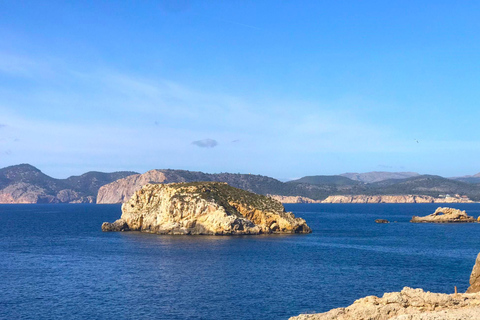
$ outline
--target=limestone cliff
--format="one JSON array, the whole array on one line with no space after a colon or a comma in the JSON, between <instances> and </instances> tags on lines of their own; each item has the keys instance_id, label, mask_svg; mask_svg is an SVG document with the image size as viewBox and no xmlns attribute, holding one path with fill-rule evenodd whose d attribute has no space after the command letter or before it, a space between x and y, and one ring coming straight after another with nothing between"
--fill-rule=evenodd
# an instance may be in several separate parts
<instances>
[{"instance_id":1,"label":"limestone cliff","mask_svg":"<svg viewBox=\"0 0 480 320\"><path fill-rule=\"evenodd\" d=\"M5 188L0 190L0 203L7 204L25 204L48 203L95 203L95 196L83 196L78 192L71 189L63 189L59 191L56 194L41 187L32 184L20 182L20 183L11 184Z\"/></svg>"},{"instance_id":2,"label":"limestone cliff","mask_svg":"<svg viewBox=\"0 0 480 320\"><path fill-rule=\"evenodd\" d=\"M48 194L45 189L28 183L21 182L19 183L11 184L6 187L0 190L0 203L15 204L48 203L53 203L57 201L54 196Z\"/></svg>"},{"instance_id":3,"label":"limestone cliff","mask_svg":"<svg viewBox=\"0 0 480 320\"><path fill-rule=\"evenodd\" d=\"M145 185L149 183L161 183L165 182L166 178L165 174L158 170L152 170L142 174L135 174L118 180L104 186L100 187L97 196L97 203L101 204L116 203L122 203L126 201L137 191Z\"/></svg>"},{"instance_id":4,"label":"limestone cliff","mask_svg":"<svg viewBox=\"0 0 480 320\"><path fill-rule=\"evenodd\" d=\"M319 200L314 200L306 197L298 196L288 196L276 195L272 195L268 194L267 196L268 196L282 203L320 203L323 201Z\"/></svg>"},{"instance_id":5,"label":"limestone cliff","mask_svg":"<svg viewBox=\"0 0 480 320\"><path fill-rule=\"evenodd\" d=\"M472 201L467 198L457 197L453 197L437 198L429 196L421 195L334 195L326 198L322 203L471 203Z\"/></svg>"},{"instance_id":6,"label":"limestone cliff","mask_svg":"<svg viewBox=\"0 0 480 320\"><path fill-rule=\"evenodd\" d=\"M122 206L122 214L120 219L113 223L105 223L101 226L103 231L117 231L128 230L162 234L200 234L223 235L259 234L282 233L311 233L310 229L304 220L285 211L281 203L271 198L232 187L225 183L211 182L195 182L193 183L148 184L139 190L126 202Z\"/></svg>"},{"instance_id":7,"label":"limestone cliff","mask_svg":"<svg viewBox=\"0 0 480 320\"><path fill-rule=\"evenodd\" d=\"M480 315L480 293L448 294L425 292L421 289L414 289L406 287L400 292L385 293L382 298L374 296L368 296L355 301L353 304L345 308L334 309L324 313L316 314L305 314L295 317L290 318L290 320L385 320L444 320L479 319Z\"/></svg>"},{"instance_id":8,"label":"limestone cliff","mask_svg":"<svg viewBox=\"0 0 480 320\"><path fill-rule=\"evenodd\" d=\"M435 212L429 215L423 217L413 216L410 222L417 223L427 222L428 223L454 223L471 222L475 222L475 219L472 217L467 215L465 211L462 211L457 209L445 207L438 207Z\"/></svg>"},{"instance_id":9,"label":"limestone cliff","mask_svg":"<svg viewBox=\"0 0 480 320\"><path fill-rule=\"evenodd\" d=\"M469 282L470 283L470 287L466 290L467 293L471 293L480 292L480 252L477 256L475 264L472 270L472 271Z\"/></svg>"}]
</instances>

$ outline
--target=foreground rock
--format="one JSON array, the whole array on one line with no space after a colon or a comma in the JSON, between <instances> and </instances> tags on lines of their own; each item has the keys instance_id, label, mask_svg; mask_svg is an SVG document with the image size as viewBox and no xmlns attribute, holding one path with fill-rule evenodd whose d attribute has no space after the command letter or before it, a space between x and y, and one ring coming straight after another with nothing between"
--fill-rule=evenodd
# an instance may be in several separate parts
<instances>
[{"instance_id":1,"label":"foreground rock","mask_svg":"<svg viewBox=\"0 0 480 320\"><path fill-rule=\"evenodd\" d=\"M466 292L469 293L473 293L480 292L480 253L479 253L476 259L476 261L471 274L469 282L470 283L470 287L468 288Z\"/></svg>"},{"instance_id":2,"label":"foreground rock","mask_svg":"<svg viewBox=\"0 0 480 320\"><path fill-rule=\"evenodd\" d=\"M475 219L472 217L467 215L465 211L462 211L457 209L445 207L438 207L435 212L429 215L423 217L413 216L410 222L417 223L427 222L428 223L456 223L475 222Z\"/></svg>"},{"instance_id":3,"label":"foreground rock","mask_svg":"<svg viewBox=\"0 0 480 320\"><path fill-rule=\"evenodd\" d=\"M297 218L291 213L286 213L281 203L271 198L232 187L225 183L211 182L196 182L192 183L148 184L138 191L126 202L122 206L122 217L114 223L104 223L101 228L105 231L119 231L128 230L162 234L198 234L221 235L259 234L282 233L310 233L311 230L303 219Z\"/></svg>"},{"instance_id":4,"label":"foreground rock","mask_svg":"<svg viewBox=\"0 0 480 320\"><path fill-rule=\"evenodd\" d=\"M437 198L429 196L423 195L331 195L321 202L324 203L472 203L473 201L466 197L450 197Z\"/></svg>"},{"instance_id":5,"label":"foreground rock","mask_svg":"<svg viewBox=\"0 0 480 320\"><path fill-rule=\"evenodd\" d=\"M346 308L340 308L331 310L325 313L315 314L306 314L290 318L290 320L385 320L441 320L480 319L480 293L448 294L425 292L421 289L414 289L406 287L400 292L385 293L382 298L374 296L370 296L357 300L353 304Z\"/></svg>"}]
</instances>

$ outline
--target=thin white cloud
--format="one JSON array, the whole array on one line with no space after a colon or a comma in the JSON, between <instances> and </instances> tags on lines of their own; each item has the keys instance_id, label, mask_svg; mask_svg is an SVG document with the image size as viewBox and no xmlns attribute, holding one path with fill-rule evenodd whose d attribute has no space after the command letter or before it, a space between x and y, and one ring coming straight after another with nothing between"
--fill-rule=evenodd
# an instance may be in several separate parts
<instances>
[{"instance_id":1,"label":"thin white cloud","mask_svg":"<svg viewBox=\"0 0 480 320\"><path fill-rule=\"evenodd\" d=\"M59 128L84 123L143 131L143 126L151 126L152 121L165 132L183 131L186 140L181 145L191 142L193 137L215 135L231 141L242 140L242 146L235 144L236 148L246 147L272 151L279 149L292 152L308 152L312 153L331 152L386 152L404 150L411 150L412 146L401 138L395 137L395 130L383 124L373 124L361 119L346 108L339 108L338 105L329 106L327 102L317 103L298 101L247 101L242 97L213 92L202 92L183 84L166 79L153 79L106 69L74 71L62 68L69 64L59 64L45 68L50 70L55 69L56 81L43 81L26 95L19 90L12 99L0 96L0 108L30 121L34 128L36 122L56 122L51 118L55 118ZM41 65L30 59L10 57L11 61L17 61L15 70L20 72L29 66ZM80 126L79 130L89 136L88 128ZM203 148L201 140L196 145ZM59 134L67 140L67 135ZM30 108L33 112L24 112ZM189 139L187 132L192 134Z\"/></svg>"},{"instance_id":2,"label":"thin white cloud","mask_svg":"<svg viewBox=\"0 0 480 320\"><path fill-rule=\"evenodd\" d=\"M0 74L5 74L10 76L21 77L26 77L30 78L35 77L41 75L45 75L49 73L47 65L39 60L32 59L28 57L24 56L11 54L3 52L0 52Z\"/></svg>"},{"instance_id":3,"label":"thin white cloud","mask_svg":"<svg viewBox=\"0 0 480 320\"><path fill-rule=\"evenodd\" d=\"M373 154L437 154L445 151L445 145L451 150L465 151L480 149L478 141L433 141L423 138L421 144L417 144L401 130L386 123L375 123L360 114L354 107L356 101L315 102L275 100L266 101L216 92L205 92L188 85L161 78L149 78L105 68L77 71L65 68L66 64L45 66L45 70L56 71L46 78L40 76L29 80L29 88L0 88L0 106L2 137L0 153L11 149L10 161L41 163L69 162L73 165L119 163L117 169L123 169L120 164L139 164L138 171L165 167L187 168L208 171L219 170L267 173L276 166L281 173L286 164L303 168L308 161L312 167L321 158L323 166L352 162L360 156L366 159ZM0 72L9 72L13 76L24 75L36 76L44 65L28 59L17 59L16 67L8 67L0 58ZM196 140L199 137L215 137L222 141L232 141L217 149L218 141L213 139ZM160 154L169 154L168 162L158 163ZM203 148L216 148L211 152L200 152L191 145ZM388 164L390 159L375 159ZM13 144L14 138L20 140ZM253 160L251 154L257 155Z\"/></svg>"}]
</instances>

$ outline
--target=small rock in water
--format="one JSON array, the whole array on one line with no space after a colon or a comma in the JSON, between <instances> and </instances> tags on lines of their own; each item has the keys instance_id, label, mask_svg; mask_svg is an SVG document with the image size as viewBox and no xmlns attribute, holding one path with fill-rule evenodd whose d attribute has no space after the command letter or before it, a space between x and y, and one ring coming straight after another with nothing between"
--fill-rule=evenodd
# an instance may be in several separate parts
<instances>
[{"instance_id":1,"label":"small rock in water","mask_svg":"<svg viewBox=\"0 0 480 320\"><path fill-rule=\"evenodd\" d=\"M389 221L385 219L376 219L375 222L378 223L382 224L389 223Z\"/></svg>"},{"instance_id":2,"label":"small rock in water","mask_svg":"<svg viewBox=\"0 0 480 320\"><path fill-rule=\"evenodd\" d=\"M103 232L120 231L129 231L129 228L127 223L123 219L119 219L112 223L106 222L104 222L101 227Z\"/></svg>"},{"instance_id":3,"label":"small rock in water","mask_svg":"<svg viewBox=\"0 0 480 320\"><path fill-rule=\"evenodd\" d=\"M467 215L465 211L462 211L457 209L445 207L438 207L435 212L429 215L423 217L413 216L410 222L417 223L425 222L436 223L448 223L475 222L475 219L472 217Z\"/></svg>"}]
</instances>

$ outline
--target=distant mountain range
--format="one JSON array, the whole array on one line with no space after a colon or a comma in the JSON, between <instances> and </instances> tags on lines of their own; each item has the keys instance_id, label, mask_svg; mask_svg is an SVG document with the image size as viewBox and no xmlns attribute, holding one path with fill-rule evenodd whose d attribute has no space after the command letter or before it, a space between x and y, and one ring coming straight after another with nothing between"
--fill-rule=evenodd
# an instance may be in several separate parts
<instances>
[{"instance_id":1,"label":"distant mountain range","mask_svg":"<svg viewBox=\"0 0 480 320\"><path fill-rule=\"evenodd\" d=\"M66 179L56 179L44 174L38 169L28 164L21 164L0 169L0 203L95 203L98 190L101 186L130 175L135 174L135 172L116 172L112 173L92 172L88 172L80 176L72 176Z\"/></svg>"},{"instance_id":2,"label":"distant mountain range","mask_svg":"<svg viewBox=\"0 0 480 320\"><path fill-rule=\"evenodd\" d=\"M422 175L411 172L387 172L347 173L339 175L327 175L307 176L293 181L283 182L270 177L258 175L225 173L213 174L183 170L151 170L144 174L126 171L109 173L95 172L89 172L79 176L73 176L66 179L57 179L50 177L31 165L23 164L0 169L0 203L115 203L122 202L136 190L146 183L160 183L206 181L217 181L226 182L233 186L257 193L284 196L299 196L316 200L322 200L333 195L421 195L435 197L444 197L448 195L464 196L474 201L480 201L480 174L462 177L448 178L431 175Z\"/></svg>"},{"instance_id":3,"label":"distant mountain range","mask_svg":"<svg viewBox=\"0 0 480 320\"><path fill-rule=\"evenodd\" d=\"M406 172L399 173L375 172L360 174L353 174L358 179L362 179L363 181L353 180L342 175L330 175L308 176L293 181L283 182L269 177L258 175L222 173L218 174L210 174L180 170L152 170L143 174L139 174L120 179L100 188L97 199L97 203L117 203L125 201L137 190L147 183L164 183L202 181L219 181L226 182L235 187L258 193L288 197L293 196L305 197L314 200L322 200L332 195L421 195L436 198L444 198L448 196L465 196L474 201L480 201L480 185L468 183L431 175L422 175ZM364 181L376 181L370 183Z\"/></svg>"},{"instance_id":4,"label":"distant mountain range","mask_svg":"<svg viewBox=\"0 0 480 320\"><path fill-rule=\"evenodd\" d=\"M349 179L359 181L365 183L372 183L392 179L404 179L412 177L419 176L419 174L414 172L381 172L373 171L375 172L359 173L346 173L339 175L341 176L349 178Z\"/></svg>"},{"instance_id":5,"label":"distant mountain range","mask_svg":"<svg viewBox=\"0 0 480 320\"><path fill-rule=\"evenodd\" d=\"M480 184L480 173L474 175L470 175L459 177L453 177L449 179L451 179L464 182L476 184Z\"/></svg>"}]
</instances>

